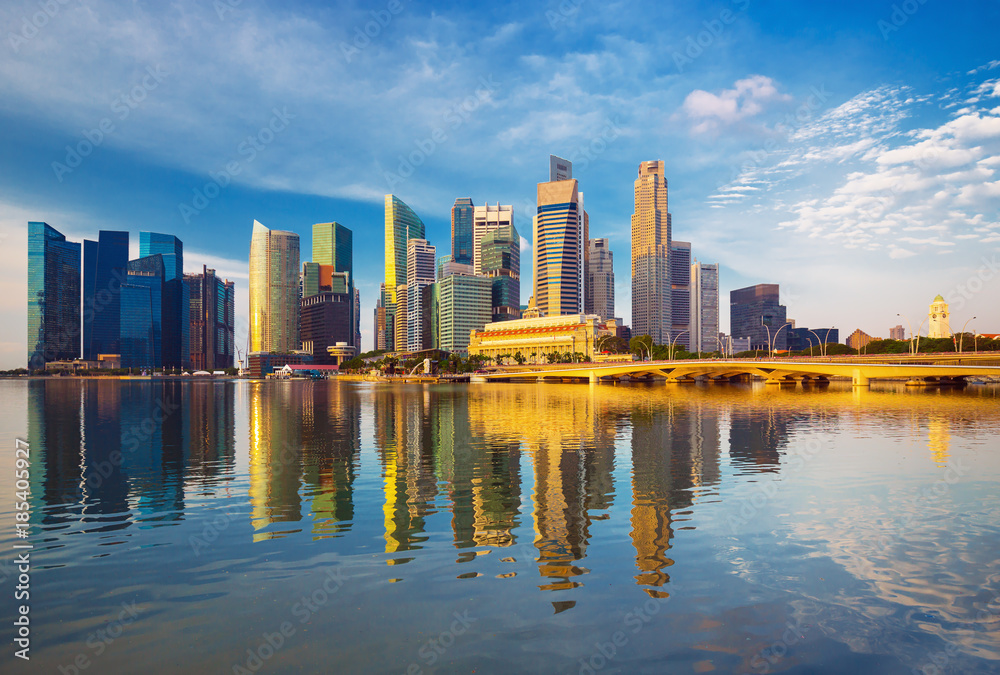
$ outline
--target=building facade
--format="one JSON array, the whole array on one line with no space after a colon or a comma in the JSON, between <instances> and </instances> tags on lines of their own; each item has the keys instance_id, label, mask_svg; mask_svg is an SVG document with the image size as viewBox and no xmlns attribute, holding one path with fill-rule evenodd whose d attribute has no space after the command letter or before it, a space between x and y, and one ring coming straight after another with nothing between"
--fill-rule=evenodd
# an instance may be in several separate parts
<instances>
[{"instance_id":1,"label":"building facade","mask_svg":"<svg viewBox=\"0 0 1000 675\"><path fill-rule=\"evenodd\" d=\"M163 364L163 299L166 268L162 254L155 254L129 261L127 269L127 282L122 285L121 346L122 366L126 368L161 368Z\"/></svg>"},{"instance_id":2,"label":"building facade","mask_svg":"<svg viewBox=\"0 0 1000 675\"><path fill-rule=\"evenodd\" d=\"M190 340L189 291L184 282L183 259L183 243L176 236L149 232L139 232L141 258L159 254L162 258L164 269L162 296L162 315L161 319L162 335L161 357L163 366L167 368L180 369L189 367Z\"/></svg>"},{"instance_id":3,"label":"building facade","mask_svg":"<svg viewBox=\"0 0 1000 675\"><path fill-rule=\"evenodd\" d=\"M691 243L672 240L670 247L669 262L671 289L671 329L669 337L672 343L690 351L692 342L691 263Z\"/></svg>"},{"instance_id":4,"label":"building facade","mask_svg":"<svg viewBox=\"0 0 1000 675\"><path fill-rule=\"evenodd\" d=\"M604 320L614 317L615 311L613 255L607 238L589 239L588 248L589 252L587 270L587 280L585 286L585 294L584 313L589 314L596 314Z\"/></svg>"},{"instance_id":5,"label":"building facade","mask_svg":"<svg viewBox=\"0 0 1000 675\"><path fill-rule=\"evenodd\" d=\"M719 341L719 271L718 264L707 264L694 260L690 268L690 277L691 291L690 295L691 317L691 352L713 352L722 350Z\"/></svg>"},{"instance_id":6,"label":"building facade","mask_svg":"<svg viewBox=\"0 0 1000 675\"><path fill-rule=\"evenodd\" d=\"M474 261L474 236L473 232L474 206L471 198L457 198L451 210L451 260L459 264L472 265Z\"/></svg>"},{"instance_id":7,"label":"building facade","mask_svg":"<svg viewBox=\"0 0 1000 675\"><path fill-rule=\"evenodd\" d=\"M83 240L83 318L82 325L84 359L96 360L99 354L120 354L121 318L120 286L125 280L129 251L129 233L124 231L105 231L101 230L97 241Z\"/></svg>"},{"instance_id":8,"label":"building facade","mask_svg":"<svg viewBox=\"0 0 1000 675\"><path fill-rule=\"evenodd\" d=\"M491 279L492 321L496 322L520 318L520 237L515 227L511 223L491 231L485 235L480 243L481 259L481 274Z\"/></svg>"},{"instance_id":9,"label":"building facade","mask_svg":"<svg viewBox=\"0 0 1000 675\"><path fill-rule=\"evenodd\" d=\"M430 336L425 330L430 309L425 303L426 296L425 289L435 282L435 269L436 247L430 244L424 239L412 239L408 242L407 265L407 301L406 346L398 349L400 351L418 351L430 348Z\"/></svg>"},{"instance_id":10,"label":"building facade","mask_svg":"<svg viewBox=\"0 0 1000 675\"><path fill-rule=\"evenodd\" d=\"M533 222L533 295L536 308L545 316L579 314L583 308L584 282L584 258L588 234L582 195L575 179L538 183L537 190L537 213Z\"/></svg>"},{"instance_id":11,"label":"building facade","mask_svg":"<svg viewBox=\"0 0 1000 675\"><path fill-rule=\"evenodd\" d=\"M906 339L905 333L905 329L902 325L898 324L896 326L890 329L889 334L892 340L902 341Z\"/></svg>"},{"instance_id":12,"label":"building facade","mask_svg":"<svg viewBox=\"0 0 1000 675\"><path fill-rule=\"evenodd\" d=\"M487 234L502 228L508 228L513 226L513 207L509 205L502 205L498 203L494 205L474 206L473 237L473 263L474 275L484 275L482 256L482 243Z\"/></svg>"},{"instance_id":13,"label":"building facade","mask_svg":"<svg viewBox=\"0 0 1000 675\"><path fill-rule=\"evenodd\" d=\"M27 368L31 370L44 368L47 362L71 360L80 358L81 313L80 308L81 278L81 244L65 240L65 236L44 222L28 222Z\"/></svg>"},{"instance_id":14,"label":"building facade","mask_svg":"<svg viewBox=\"0 0 1000 675\"><path fill-rule=\"evenodd\" d=\"M235 282L218 278L214 270L204 265L201 273L185 274L184 281L189 293L189 368L193 370L213 371L233 367L235 351Z\"/></svg>"},{"instance_id":15,"label":"building facade","mask_svg":"<svg viewBox=\"0 0 1000 675\"><path fill-rule=\"evenodd\" d=\"M251 352L291 352L300 348L299 323L300 300L299 273L299 236L292 232L269 229L254 220L249 267L250 331Z\"/></svg>"},{"instance_id":16,"label":"building facade","mask_svg":"<svg viewBox=\"0 0 1000 675\"><path fill-rule=\"evenodd\" d=\"M395 342L397 334L402 334L395 320L398 288L406 283L407 265L407 242L411 239L425 239L425 225L412 209L394 195L385 195L385 275L384 279L385 293L383 301L386 317L383 341L386 349L391 351L396 349Z\"/></svg>"},{"instance_id":17,"label":"building facade","mask_svg":"<svg viewBox=\"0 0 1000 675\"><path fill-rule=\"evenodd\" d=\"M779 295L779 286L775 284L759 284L753 286L731 291L730 302L730 318L731 334L733 338L750 338L750 349L787 349L787 326L786 307L780 304Z\"/></svg>"},{"instance_id":18,"label":"building facade","mask_svg":"<svg viewBox=\"0 0 1000 675\"><path fill-rule=\"evenodd\" d=\"M302 352L312 355L312 363L326 365L334 365L338 363L337 359L329 353L328 348L344 342L348 347L354 339L353 312L353 294L346 292L324 292L302 298L300 311Z\"/></svg>"},{"instance_id":19,"label":"building facade","mask_svg":"<svg viewBox=\"0 0 1000 675\"><path fill-rule=\"evenodd\" d=\"M668 209L668 188L663 161L648 161L640 163L638 177L634 183L634 211L631 218L632 252L631 270L632 288L632 333L637 336L650 335L656 344L663 344L668 341L672 326L671 299L671 283L669 261L671 242L671 219Z\"/></svg>"},{"instance_id":20,"label":"building facade","mask_svg":"<svg viewBox=\"0 0 1000 675\"><path fill-rule=\"evenodd\" d=\"M432 338L433 348L460 354L467 353L471 331L480 330L491 320L492 310L492 285L490 279L478 276L451 275L435 283L429 293L431 306Z\"/></svg>"},{"instance_id":21,"label":"building facade","mask_svg":"<svg viewBox=\"0 0 1000 675\"><path fill-rule=\"evenodd\" d=\"M521 319L489 324L472 334L468 348L469 354L487 356L496 359L503 355L521 354L528 363L546 363L550 355L583 354L585 360L592 360L599 347L599 339L606 336L614 336L616 332L615 320L604 321L597 315L576 314Z\"/></svg>"},{"instance_id":22,"label":"building facade","mask_svg":"<svg viewBox=\"0 0 1000 675\"><path fill-rule=\"evenodd\" d=\"M875 339L860 329L856 329L845 341L848 346L856 350L861 350L873 341Z\"/></svg>"}]
</instances>

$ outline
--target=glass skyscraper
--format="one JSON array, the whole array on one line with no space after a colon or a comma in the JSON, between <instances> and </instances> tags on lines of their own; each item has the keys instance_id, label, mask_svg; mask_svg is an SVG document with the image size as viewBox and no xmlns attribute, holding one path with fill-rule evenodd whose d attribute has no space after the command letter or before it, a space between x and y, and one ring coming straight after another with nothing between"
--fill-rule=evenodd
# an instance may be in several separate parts
<instances>
[{"instance_id":1,"label":"glass skyscraper","mask_svg":"<svg viewBox=\"0 0 1000 675\"><path fill-rule=\"evenodd\" d=\"M750 338L750 349L785 349L787 344L787 329L781 330L786 324L786 307L779 303L779 286L775 284L759 284L753 286L731 291L730 309L731 313L731 334L733 338Z\"/></svg>"},{"instance_id":2,"label":"glass skyscraper","mask_svg":"<svg viewBox=\"0 0 1000 675\"><path fill-rule=\"evenodd\" d=\"M44 222L28 222L28 272L27 333L28 369L43 368L48 361L77 359L80 355L81 316L80 312L81 248L79 243L65 241L65 236Z\"/></svg>"},{"instance_id":3,"label":"glass skyscraper","mask_svg":"<svg viewBox=\"0 0 1000 675\"><path fill-rule=\"evenodd\" d=\"M693 342L691 320L692 307L691 302L691 278L690 273L692 256L690 243L672 240L670 247L669 262L671 289L671 331L668 336L671 342L677 345L681 345L689 351Z\"/></svg>"},{"instance_id":4,"label":"glass skyscraper","mask_svg":"<svg viewBox=\"0 0 1000 675\"><path fill-rule=\"evenodd\" d=\"M314 224L312 232L312 263L305 263L303 278L303 298L326 291L337 293L346 293L350 298L348 305L348 320L352 326L357 327L359 322L358 312L354 310L355 281L353 273L353 231L335 221L331 222ZM356 337L357 330L350 328L347 342L360 351L360 345ZM323 282L317 284L321 277ZM303 336L303 344L307 339Z\"/></svg>"},{"instance_id":5,"label":"glass skyscraper","mask_svg":"<svg viewBox=\"0 0 1000 675\"><path fill-rule=\"evenodd\" d=\"M121 334L121 309L120 294L121 284L125 283L129 251L129 233L122 231L105 231L101 230L98 241L83 240L83 351L85 360L96 360L100 354L121 354L120 338Z\"/></svg>"},{"instance_id":6,"label":"glass skyscraper","mask_svg":"<svg viewBox=\"0 0 1000 675\"><path fill-rule=\"evenodd\" d=\"M457 198L451 210L451 251L452 261L461 264L473 264L475 255L473 234L474 224L474 206L471 198Z\"/></svg>"},{"instance_id":7,"label":"glass skyscraper","mask_svg":"<svg viewBox=\"0 0 1000 675\"><path fill-rule=\"evenodd\" d=\"M213 370L233 367L234 357L235 303L233 282L216 277L215 270L203 266L202 273L185 274L185 287L190 289L190 368L194 370Z\"/></svg>"},{"instance_id":8,"label":"glass skyscraper","mask_svg":"<svg viewBox=\"0 0 1000 675\"><path fill-rule=\"evenodd\" d=\"M384 343L387 350L395 350L395 315L397 300L398 287L405 284L407 269L407 247L409 239L423 239L425 235L425 228L423 223L413 210L395 196L390 194L385 196L385 295L384 304L386 316Z\"/></svg>"},{"instance_id":9,"label":"glass skyscraper","mask_svg":"<svg viewBox=\"0 0 1000 675\"><path fill-rule=\"evenodd\" d=\"M692 336L691 351L702 352L722 351L722 346L718 340L719 328L719 271L718 264L707 264L694 260L691 266L691 330Z\"/></svg>"},{"instance_id":10,"label":"glass skyscraper","mask_svg":"<svg viewBox=\"0 0 1000 675\"><path fill-rule=\"evenodd\" d=\"M190 366L190 318L189 314L190 290L183 281L183 243L176 236L147 232L139 232L140 256L144 258L153 255L161 255L164 268L164 283L162 297L162 355L160 365L169 368L186 368Z\"/></svg>"},{"instance_id":11,"label":"glass skyscraper","mask_svg":"<svg viewBox=\"0 0 1000 675\"><path fill-rule=\"evenodd\" d=\"M481 242L481 266L483 275L491 278L492 296L492 321L502 321L520 318L520 237L516 229L511 223L485 234Z\"/></svg>"},{"instance_id":12,"label":"glass skyscraper","mask_svg":"<svg viewBox=\"0 0 1000 675\"><path fill-rule=\"evenodd\" d=\"M122 287L121 337L122 341L122 368L158 368L163 366L162 350L164 329L163 322L163 299L165 275L163 255L157 254L139 258L128 263L126 282Z\"/></svg>"},{"instance_id":13,"label":"glass skyscraper","mask_svg":"<svg viewBox=\"0 0 1000 675\"><path fill-rule=\"evenodd\" d=\"M290 352L300 349L299 328L300 307L299 290L299 236L294 232L271 230L254 220L249 267L250 325L250 352Z\"/></svg>"}]
</instances>

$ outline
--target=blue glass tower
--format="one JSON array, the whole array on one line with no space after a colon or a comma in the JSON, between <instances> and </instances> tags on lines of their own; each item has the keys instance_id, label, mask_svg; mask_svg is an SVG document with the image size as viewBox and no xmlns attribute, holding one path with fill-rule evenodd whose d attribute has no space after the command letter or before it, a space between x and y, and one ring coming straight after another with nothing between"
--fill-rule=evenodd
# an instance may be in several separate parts
<instances>
[{"instance_id":1,"label":"blue glass tower","mask_svg":"<svg viewBox=\"0 0 1000 675\"><path fill-rule=\"evenodd\" d=\"M190 361L190 287L183 281L183 243L176 236L149 232L139 232L141 259L158 254L162 257L164 272L164 283L162 297L162 314L161 318L162 332L162 360L157 364L169 368L187 368Z\"/></svg>"},{"instance_id":2,"label":"blue glass tower","mask_svg":"<svg viewBox=\"0 0 1000 675\"><path fill-rule=\"evenodd\" d=\"M79 243L67 242L65 236L44 222L28 222L28 369L44 368L45 362L78 358L80 354L79 344L80 328L80 286L81 248Z\"/></svg>"},{"instance_id":3,"label":"blue glass tower","mask_svg":"<svg viewBox=\"0 0 1000 675\"><path fill-rule=\"evenodd\" d=\"M474 206L471 198L457 198L452 208L451 215L451 228L452 258L455 263L473 265L474 253Z\"/></svg>"},{"instance_id":4,"label":"blue glass tower","mask_svg":"<svg viewBox=\"0 0 1000 675\"><path fill-rule=\"evenodd\" d=\"M121 354L121 284L125 282L128 259L129 233L120 231L100 231L98 242L85 240L83 250L84 267L83 274L83 351L85 360L96 360L99 354Z\"/></svg>"},{"instance_id":5,"label":"blue glass tower","mask_svg":"<svg viewBox=\"0 0 1000 675\"><path fill-rule=\"evenodd\" d=\"M156 368L163 365L162 352L163 318L163 296L165 277L165 267L162 255L156 254L129 261L126 280L121 289L121 325L122 367Z\"/></svg>"}]
</instances>

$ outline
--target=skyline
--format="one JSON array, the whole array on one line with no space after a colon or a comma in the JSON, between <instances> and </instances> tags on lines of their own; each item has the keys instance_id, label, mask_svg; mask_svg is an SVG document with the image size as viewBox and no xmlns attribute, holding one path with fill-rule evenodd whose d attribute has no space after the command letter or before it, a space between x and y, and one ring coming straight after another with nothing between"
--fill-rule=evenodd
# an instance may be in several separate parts
<instances>
[{"instance_id":1,"label":"skyline","mask_svg":"<svg viewBox=\"0 0 1000 675\"><path fill-rule=\"evenodd\" d=\"M1000 62L991 59L988 36L1000 13L996 4L947 8L930 3L894 20L893 2L808 8L747 1L653 8L639 18L617 8L584 4L445 7L406 2L398 12L342 5L333 10L302 2L279 8L245 1L220 12L185 2L162 7L124 7L99 1L64 6L28 39L21 31L38 6L26 2L0 10L6 57L0 64L0 137L8 151L0 160L0 289L0 368L21 367L25 352L28 221L45 221L72 241L96 239L98 229L173 233L183 241L189 271L206 264L237 283L236 314L246 324L250 231L253 220L297 233L308 251L313 223L337 221L354 231L364 349L372 343L370 317L384 269L375 247L383 238L384 196L395 193L427 224L426 239L442 254L449 249L450 209L457 197L511 204L527 261L536 184L545 181L547 154L571 159L591 217L589 237L608 238L615 255L616 308L632 326L628 246L633 183L638 162L664 160L675 240L691 241L693 258L720 264L720 294L757 283L778 283L790 319L885 337L902 315L921 316L938 293L952 304L956 328L975 314L978 332L998 332L1000 320L992 285L999 271ZM391 17L358 53L346 49L374 17ZM94 147L75 167L66 146L87 148ZM522 275L522 304L534 282L526 265ZM729 313L720 307L721 330L728 332ZM138 258L138 237L132 236L129 259Z\"/></svg>"}]
</instances>

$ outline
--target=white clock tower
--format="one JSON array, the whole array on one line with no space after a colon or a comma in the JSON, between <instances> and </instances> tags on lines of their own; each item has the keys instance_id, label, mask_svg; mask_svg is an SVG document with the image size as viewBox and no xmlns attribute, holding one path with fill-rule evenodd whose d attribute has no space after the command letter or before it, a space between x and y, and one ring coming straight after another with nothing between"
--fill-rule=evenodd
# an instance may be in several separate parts
<instances>
[{"instance_id":1,"label":"white clock tower","mask_svg":"<svg viewBox=\"0 0 1000 675\"><path fill-rule=\"evenodd\" d=\"M928 317L929 321L928 338L948 338L953 336L950 328L949 306L941 295L937 295L934 299L929 308L929 313Z\"/></svg>"}]
</instances>

